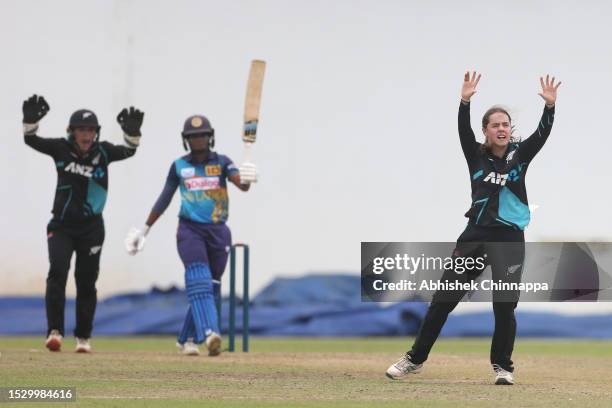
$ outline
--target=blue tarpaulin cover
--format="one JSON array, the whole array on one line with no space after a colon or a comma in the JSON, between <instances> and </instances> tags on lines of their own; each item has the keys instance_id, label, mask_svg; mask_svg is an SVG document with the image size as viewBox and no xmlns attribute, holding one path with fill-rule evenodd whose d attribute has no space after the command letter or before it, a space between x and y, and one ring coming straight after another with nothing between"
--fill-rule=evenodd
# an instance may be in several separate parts
<instances>
[{"instance_id":1,"label":"blue tarpaulin cover","mask_svg":"<svg viewBox=\"0 0 612 408\"><path fill-rule=\"evenodd\" d=\"M375 303L361 302L360 277L352 274L311 274L298 278L277 278L252 299L250 307L250 332L255 335L270 336L386 336L415 335L427 309L427 304L422 302L409 302L386 305ZM178 289L160 290L155 288L147 293L134 293L117 295L98 302L93 335L177 334L187 309L187 299L184 291ZM517 312L518 336L612 338L612 315L565 316L551 313ZM0 302L0 334L44 335L46 331L44 297L1 297ZM451 314L442 332L442 336L491 336L493 328L493 312ZM66 301L66 334L70 334L74 326L75 304L73 298ZM227 332L229 306L225 298L222 309L222 331ZM238 301L236 323L239 333L242 320L242 307Z\"/></svg>"}]
</instances>

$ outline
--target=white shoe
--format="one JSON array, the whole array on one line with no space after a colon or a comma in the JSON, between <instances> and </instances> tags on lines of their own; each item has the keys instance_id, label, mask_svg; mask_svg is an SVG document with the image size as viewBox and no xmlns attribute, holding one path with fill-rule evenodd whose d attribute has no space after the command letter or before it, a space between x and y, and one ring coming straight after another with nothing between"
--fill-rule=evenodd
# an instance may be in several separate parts
<instances>
[{"instance_id":1,"label":"white shoe","mask_svg":"<svg viewBox=\"0 0 612 408\"><path fill-rule=\"evenodd\" d=\"M414 364L411 359L410 354L406 353L395 363L393 364L387 369L386 374L387 377L395 380L400 379L404 377L409 374L416 374L420 372L424 364Z\"/></svg>"},{"instance_id":2,"label":"white shoe","mask_svg":"<svg viewBox=\"0 0 612 408\"><path fill-rule=\"evenodd\" d=\"M217 333L213 332L211 332L206 339L206 348L207 346L209 352L208 356L216 356L220 354L221 352L221 338Z\"/></svg>"},{"instance_id":3,"label":"white shoe","mask_svg":"<svg viewBox=\"0 0 612 408\"><path fill-rule=\"evenodd\" d=\"M495 380L495 384L498 385L514 385L514 383L513 374L510 372L505 370L498 365L497 364L493 364L493 368L496 375Z\"/></svg>"},{"instance_id":4,"label":"white shoe","mask_svg":"<svg viewBox=\"0 0 612 408\"><path fill-rule=\"evenodd\" d=\"M60 330L53 329L55 330L51 330L49 334L45 344L46 348L53 352L57 351L61 351L62 340L63 338L59 331Z\"/></svg>"},{"instance_id":5,"label":"white shoe","mask_svg":"<svg viewBox=\"0 0 612 408\"><path fill-rule=\"evenodd\" d=\"M176 342L177 347L179 347L181 353L188 356L196 356L200 355L200 352L198 346L193 341L189 340L183 344L177 343Z\"/></svg>"},{"instance_id":6,"label":"white shoe","mask_svg":"<svg viewBox=\"0 0 612 408\"><path fill-rule=\"evenodd\" d=\"M78 338L77 336L76 341L76 346L75 351L78 353L87 353L91 352L91 345L88 339L82 338Z\"/></svg>"}]
</instances>

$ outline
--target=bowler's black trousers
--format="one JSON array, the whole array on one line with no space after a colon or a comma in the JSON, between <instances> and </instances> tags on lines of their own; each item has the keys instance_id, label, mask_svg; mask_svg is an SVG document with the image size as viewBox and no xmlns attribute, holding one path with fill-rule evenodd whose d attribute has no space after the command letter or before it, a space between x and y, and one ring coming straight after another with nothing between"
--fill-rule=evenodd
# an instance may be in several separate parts
<instances>
[{"instance_id":1,"label":"bowler's black trousers","mask_svg":"<svg viewBox=\"0 0 612 408\"><path fill-rule=\"evenodd\" d=\"M524 232L510 228L496 227L482 227L469 224L458 240L452 257L480 257L486 255L486 264L491 265L493 282L520 282L524 257ZM514 368L511 358L516 334L516 322L514 313L520 293L519 291L493 291L493 306L495 325L490 354L491 364L495 364L512 373ZM464 296L467 291L460 290L450 291L438 290L433 297L412 349L408 352L414 364L420 364L427 360L429 354L449 314ZM447 269L442 276L441 281L456 282L470 282L479 276L484 269L459 274Z\"/></svg>"}]
</instances>

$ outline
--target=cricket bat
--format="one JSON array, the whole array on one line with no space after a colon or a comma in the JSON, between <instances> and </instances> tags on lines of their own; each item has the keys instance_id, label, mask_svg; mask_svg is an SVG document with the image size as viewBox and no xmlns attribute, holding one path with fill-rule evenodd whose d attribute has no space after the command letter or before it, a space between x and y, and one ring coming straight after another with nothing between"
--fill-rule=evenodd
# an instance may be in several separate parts
<instances>
[{"instance_id":1,"label":"cricket bat","mask_svg":"<svg viewBox=\"0 0 612 408\"><path fill-rule=\"evenodd\" d=\"M244 114L244 131L242 137L245 148L245 162L250 162L251 148L256 141L257 129L261 99L264 76L266 64L265 61L257 60L252 60L247 85Z\"/></svg>"}]
</instances>

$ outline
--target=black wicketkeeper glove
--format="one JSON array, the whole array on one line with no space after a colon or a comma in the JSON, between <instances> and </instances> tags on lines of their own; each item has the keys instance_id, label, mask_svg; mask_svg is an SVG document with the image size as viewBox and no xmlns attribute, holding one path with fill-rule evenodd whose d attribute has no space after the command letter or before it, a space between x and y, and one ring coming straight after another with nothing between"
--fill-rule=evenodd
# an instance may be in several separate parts
<instances>
[{"instance_id":1,"label":"black wicketkeeper glove","mask_svg":"<svg viewBox=\"0 0 612 408\"><path fill-rule=\"evenodd\" d=\"M29 98L23 102L22 108L23 112L23 124L35 124L39 122L47 113L50 109L49 105L46 101L43 96L34 95Z\"/></svg>"},{"instance_id":2,"label":"black wicketkeeper glove","mask_svg":"<svg viewBox=\"0 0 612 408\"><path fill-rule=\"evenodd\" d=\"M125 134L131 136L135 136L140 137L141 135L140 129L143 122L144 112L141 111L131 106L129 109L125 108L117 115L117 120Z\"/></svg>"},{"instance_id":3,"label":"black wicketkeeper glove","mask_svg":"<svg viewBox=\"0 0 612 408\"><path fill-rule=\"evenodd\" d=\"M124 132L124 139L125 143L128 148L135 149L139 146L141 134L140 129L142 125L144 114L143 112L130 106L129 110L125 108L117 115L117 120Z\"/></svg>"}]
</instances>

